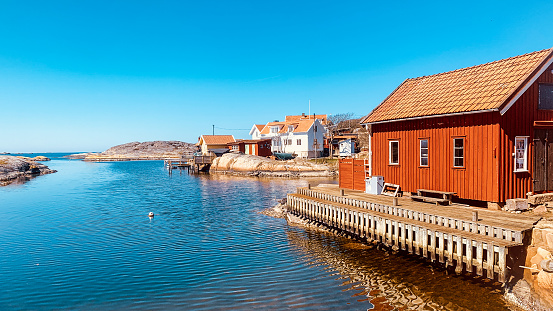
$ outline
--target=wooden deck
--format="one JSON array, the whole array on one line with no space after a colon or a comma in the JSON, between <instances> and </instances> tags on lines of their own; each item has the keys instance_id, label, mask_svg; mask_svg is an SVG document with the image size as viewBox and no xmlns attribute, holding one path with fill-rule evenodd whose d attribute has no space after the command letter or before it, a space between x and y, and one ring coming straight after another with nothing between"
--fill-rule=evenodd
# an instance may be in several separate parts
<instances>
[{"instance_id":1,"label":"wooden deck","mask_svg":"<svg viewBox=\"0 0 553 311\"><path fill-rule=\"evenodd\" d=\"M173 169L181 169L179 170L185 169L189 172L197 172L201 171L203 167L210 166L212 163L215 156L211 155L205 156L196 156L191 154L189 155L184 155L179 159L175 159L165 160L165 166L169 171L170 175Z\"/></svg>"},{"instance_id":2,"label":"wooden deck","mask_svg":"<svg viewBox=\"0 0 553 311\"><path fill-rule=\"evenodd\" d=\"M287 204L293 213L306 218L366 239L377 241L398 249L455 267L456 272L470 272L503 282L507 280L509 263L508 255L509 248L523 245L525 235L528 234L539 217L514 214L455 204L448 206L438 206L431 204L413 201L408 197L395 198L368 194L355 190L341 189L336 185L326 185L322 187L298 188L297 193L288 195ZM474 211L478 211L478 219L473 221Z\"/></svg>"}]
</instances>

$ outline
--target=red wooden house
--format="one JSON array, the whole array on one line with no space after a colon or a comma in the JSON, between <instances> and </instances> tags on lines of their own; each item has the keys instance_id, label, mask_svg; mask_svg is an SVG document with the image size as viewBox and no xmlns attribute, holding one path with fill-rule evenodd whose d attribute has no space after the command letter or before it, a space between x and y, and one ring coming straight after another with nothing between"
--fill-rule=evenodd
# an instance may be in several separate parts
<instances>
[{"instance_id":1,"label":"red wooden house","mask_svg":"<svg viewBox=\"0 0 553 311\"><path fill-rule=\"evenodd\" d=\"M445 73L404 80L386 99L360 122L371 129L371 146L372 156L370 163L373 175L382 175L385 182L401 185L403 191L415 192L420 189L455 192L459 199L472 200L477 204L494 203L501 205L509 198L526 198L528 192L535 193L553 191L553 135L553 48Z\"/></svg>"},{"instance_id":2,"label":"red wooden house","mask_svg":"<svg viewBox=\"0 0 553 311\"><path fill-rule=\"evenodd\" d=\"M272 155L271 148L271 140L269 137L268 139L246 140L239 140L235 142L232 142L228 144L229 149L239 151L245 154L262 156L267 157Z\"/></svg>"}]
</instances>

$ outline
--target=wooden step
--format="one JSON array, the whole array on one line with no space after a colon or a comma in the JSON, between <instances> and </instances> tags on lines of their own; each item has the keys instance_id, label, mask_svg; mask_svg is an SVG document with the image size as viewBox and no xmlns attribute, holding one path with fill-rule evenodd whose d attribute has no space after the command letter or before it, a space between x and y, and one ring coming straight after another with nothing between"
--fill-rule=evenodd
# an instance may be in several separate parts
<instances>
[{"instance_id":1,"label":"wooden step","mask_svg":"<svg viewBox=\"0 0 553 311\"><path fill-rule=\"evenodd\" d=\"M443 199L430 197L423 196L413 195L410 198L413 200L418 200L431 203L436 203L437 206L440 203L444 203L445 205L449 205L450 203L451 202L447 199Z\"/></svg>"}]
</instances>

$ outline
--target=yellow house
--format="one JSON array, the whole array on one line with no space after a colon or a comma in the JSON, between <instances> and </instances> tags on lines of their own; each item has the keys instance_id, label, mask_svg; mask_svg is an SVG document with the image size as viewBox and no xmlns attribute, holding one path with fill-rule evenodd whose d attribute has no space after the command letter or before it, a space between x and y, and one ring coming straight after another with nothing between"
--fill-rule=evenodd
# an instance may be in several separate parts
<instances>
[{"instance_id":1,"label":"yellow house","mask_svg":"<svg viewBox=\"0 0 553 311\"><path fill-rule=\"evenodd\" d=\"M201 150L202 154L207 155L211 151L220 151L220 149L228 149L228 143L236 142L233 135L202 135L199 139L197 145L201 146Z\"/></svg>"}]
</instances>

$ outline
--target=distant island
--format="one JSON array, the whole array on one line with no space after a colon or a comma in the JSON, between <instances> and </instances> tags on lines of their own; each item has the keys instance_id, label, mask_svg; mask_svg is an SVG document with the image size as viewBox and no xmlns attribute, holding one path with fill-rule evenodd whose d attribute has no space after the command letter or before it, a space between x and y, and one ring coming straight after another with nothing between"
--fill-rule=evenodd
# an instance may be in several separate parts
<instances>
[{"instance_id":1,"label":"distant island","mask_svg":"<svg viewBox=\"0 0 553 311\"><path fill-rule=\"evenodd\" d=\"M46 174L55 173L57 170L51 170L45 165L36 161L48 161L49 159L41 156L33 158L21 157L16 156L0 155L0 186L5 186L12 183L17 183L26 181L33 177Z\"/></svg>"},{"instance_id":2,"label":"distant island","mask_svg":"<svg viewBox=\"0 0 553 311\"><path fill-rule=\"evenodd\" d=\"M86 161L100 162L101 161L122 161L145 160L162 160L166 159L179 158L185 153L195 152L196 148L194 144L178 141L151 141L147 142L133 142L119 145L112 147L105 151L100 153L83 153L68 155L67 158L72 159L80 159Z\"/></svg>"}]
</instances>

